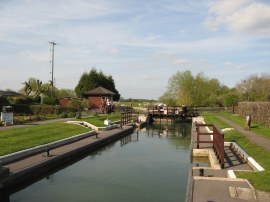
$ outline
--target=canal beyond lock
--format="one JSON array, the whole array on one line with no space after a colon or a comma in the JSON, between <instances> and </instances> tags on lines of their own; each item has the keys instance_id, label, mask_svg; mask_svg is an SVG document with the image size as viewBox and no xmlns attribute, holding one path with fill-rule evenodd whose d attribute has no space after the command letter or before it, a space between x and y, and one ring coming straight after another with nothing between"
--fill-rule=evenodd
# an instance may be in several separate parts
<instances>
[{"instance_id":1,"label":"canal beyond lock","mask_svg":"<svg viewBox=\"0 0 270 202\"><path fill-rule=\"evenodd\" d=\"M157 123L156 125L150 126L139 130L135 130L133 134L129 135L118 141L110 144L94 152L89 153L89 155L73 164L56 172L45 178L9 196L10 202L58 202L62 201L69 202L86 202L90 201L97 202L147 202L151 201L160 202L177 202L185 200L190 165L190 147L191 123L171 123L163 124Z\"/></svg>"}]
</instances>

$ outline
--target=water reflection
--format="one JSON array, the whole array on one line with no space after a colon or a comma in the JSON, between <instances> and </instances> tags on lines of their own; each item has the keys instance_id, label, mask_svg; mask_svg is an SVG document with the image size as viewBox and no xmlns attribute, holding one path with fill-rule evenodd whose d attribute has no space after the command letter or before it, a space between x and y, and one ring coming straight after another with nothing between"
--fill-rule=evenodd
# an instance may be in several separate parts
<instances>
[{"instance_id":1,"label":"water reflection","mask_svg":"<svg viewBox=\"0 0 270 202\"><path fill-rule=\"evenodd\" d=\"M156 123L150 126L149 125L146 127L147 135L150 137L164 138L168 139L168 142L173 145L177 147L175 148L183 147L188 150L190 144L191 130L191 124L187 123L180 123L168 121L164 122Z\"/></svg>"},{"instance_id":2,"label":"water reflection","mask_svg":"<svg viewBox=\"0 0 270 202\"><path fill-rule=\"evenodd\" d=\"M52 175L48 175L46 178L47 182L52 185L54 185L56 181L56 177L53 173Z\"/></svg>"},{"instance_id":3,"label":"water reflection","mask_svg":"<svg viewBox=\"0 0 270 202\"><path fill-rule=\"evenodd\" d=\"M136 133L134 134L129 135L121 139L120 142L121 147L122 147L128 144L129 143L134 142L138 142L139 140L139 130L136 130Z\"/></svg>"},{"instance_id":4,"label":"water reflection","mask_svg":"<svg viewBox=\"0 0 270 202\"><path fill-rule=\"evenodd\" d=\"M148 125L146 128L148 135L153 135L151 136L158 135L159 137L176 138L180 138L182 139L186 137L188 139L190 139L191 125L186 123L178 123L172 122L167 123L165 122L163 123L159 123L151 125Z\"/></svg>"},{"instance_id":5,"label":"water reflection","mask_svg":"<svg viewBox=\"0 0 270 202\"><path fill-rule=\"evenodd\" d=\"M90 159L94 159L98 156L102 156L104 152L108 152L111 148L115 146L116 143L114 142L112 143L111 143L105 146L101 147L97 150L93 151L89 154Z\"/></svg>"}]
</instances>

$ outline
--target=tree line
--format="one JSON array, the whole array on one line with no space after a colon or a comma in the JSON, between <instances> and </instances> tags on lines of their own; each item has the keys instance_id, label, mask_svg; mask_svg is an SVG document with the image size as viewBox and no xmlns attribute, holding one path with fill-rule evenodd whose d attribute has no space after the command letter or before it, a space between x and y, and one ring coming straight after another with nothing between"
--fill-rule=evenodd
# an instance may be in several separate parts
<instances>
[{"instance_id":1,"label":"tree line","mask_svg":"<svg viewBox=\"0 0 270 202\"><path fill-rule=\"evenodd\" d=\"M51 81L47 82L43 82L39 79L31 77L26 81L22 83L23 87L18 91L22 94L26 95L26 97L11 97L5 98L6 100L1 99L0 102L14 104L29 104L34 102L46 104L55 104L58 98L67 97L75 97L82 98L84 97L84 93L100 86L105 88L115 93L114 100L120 100L120 95L115 86L114 80L112 76L104 74L102 71L97 71L94 67L88 72L84 72L80 78L77 85L74 89L58 89L57 87L53 86Z\"/></svg>"},{"instance_id":2,"label":"tree line","mask_svg":"<svg viewBox=\"0 0 270 202\"><path fill-rule=\"evenodd\" d=\"M232 106L242 101L270 101L270 74L266 73L261 75L252 75L238 82L235 87L231 88L223 84L221 84L219 80L214 78L209 78L201 72L195 75L193 75L191 71L186 70L181 72L179 71L170 77L166 90L163 95L158 100L170 106L178 106L183 105L199 107L200 106L214 107L219 106ZM84 72L81 76L75 89L58 89L49 82L44 84L41 80L34 78L30 78L22 84L25 86L18 92L25 94L28 97L21 100L23 98L12 98L9 103L16 102L20 102L16 104L25 104L33 101L36 102L42 102L45 104L55 104L55 99L63 97L77 97L82 98L84 97L84 93L100 86L105 88L115 93L114 101L118 101L120 99L120 95L115 86L113 76L104 74L101 70L98 72L96 68L92 68L89 72Z\"/></svg>"},{"instance_id":3,"label":"tree line","mask_svg":"<svg viewBox=\"0 0 270 202\"><path fill-rule=\"evenodd\" d=\"M173 106L178 106L183 105L199 107L200 106L206 106L210 107L221 106L229 106L236 105L240 101L270 101L270 74L256 75L252 75L243 80L238 82L234 88L230 88L225 85L220 83L219 79L211 78L211 79L207 77L201 72L194 76L191 71L187 71L179 72L171 76L168 82L167 90L164 93L159 99L162 102L168 105Z\"/></svg>"}]
</instances>

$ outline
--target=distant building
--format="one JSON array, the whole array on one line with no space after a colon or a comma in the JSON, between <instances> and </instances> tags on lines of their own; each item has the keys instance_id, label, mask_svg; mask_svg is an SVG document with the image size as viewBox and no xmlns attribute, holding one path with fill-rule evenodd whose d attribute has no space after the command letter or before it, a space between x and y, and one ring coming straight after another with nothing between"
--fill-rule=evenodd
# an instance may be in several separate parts
<instances>
[{"instance_id":1,"label":"distant building","mask_svg":"<svg viewBox=\"0 0 270 202\"><path fill-rule=\"evenodd\" d=\"M76 100L81 100L79 98L71 97L61 97L63 98L59 98L56 100L56 104L62 106L66 106L70 101L75 99Z\"/></svg>"},{"instance_id":2,"label":"distant building","mask_svg":"<svg viewBox=\"0 0 270 202\"><path fill-rule=\"evenodd\" d=\"M91 109L99 109L100 111L104 111L105 108L107 103L110 102L112 103L113 99L113 97L115 94L115 93L105 88L101 87L98 87L94 89L84 93L84 96L87 98L89 106L91 106Z\"/></svg>"}]
</instances>

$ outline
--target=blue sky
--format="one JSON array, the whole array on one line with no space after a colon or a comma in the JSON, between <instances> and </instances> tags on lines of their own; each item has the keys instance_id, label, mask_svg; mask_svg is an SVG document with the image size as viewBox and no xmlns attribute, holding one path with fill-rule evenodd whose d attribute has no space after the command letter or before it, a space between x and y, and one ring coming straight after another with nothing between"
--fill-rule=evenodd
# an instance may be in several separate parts
<instances>
[{"instance_id":1,"label":"blue sky","mask_svg":"<svg viewBox=\"0 0 270 202\"><path fill-rule=\"evenodd\" d=\"M55 67L54 76L57 87L74 89L83 73L94 67L108 75L112 75L115 81L116 87L123 98L141 98L156 99L165 92L170 77L178 71L190 70L195 74L202 72L209 78L218 78L222 84L233 87L240 81L253 74L260 74L269 73L270 61L270 2L261 0L162 0L66 0L0 0L0 90L10 89L18 90L23 87L22 83L32 77L48 82L51 78L51 47L48 41L54 41L59 44L55 47Z\"/></svg>"}]
</instances>

